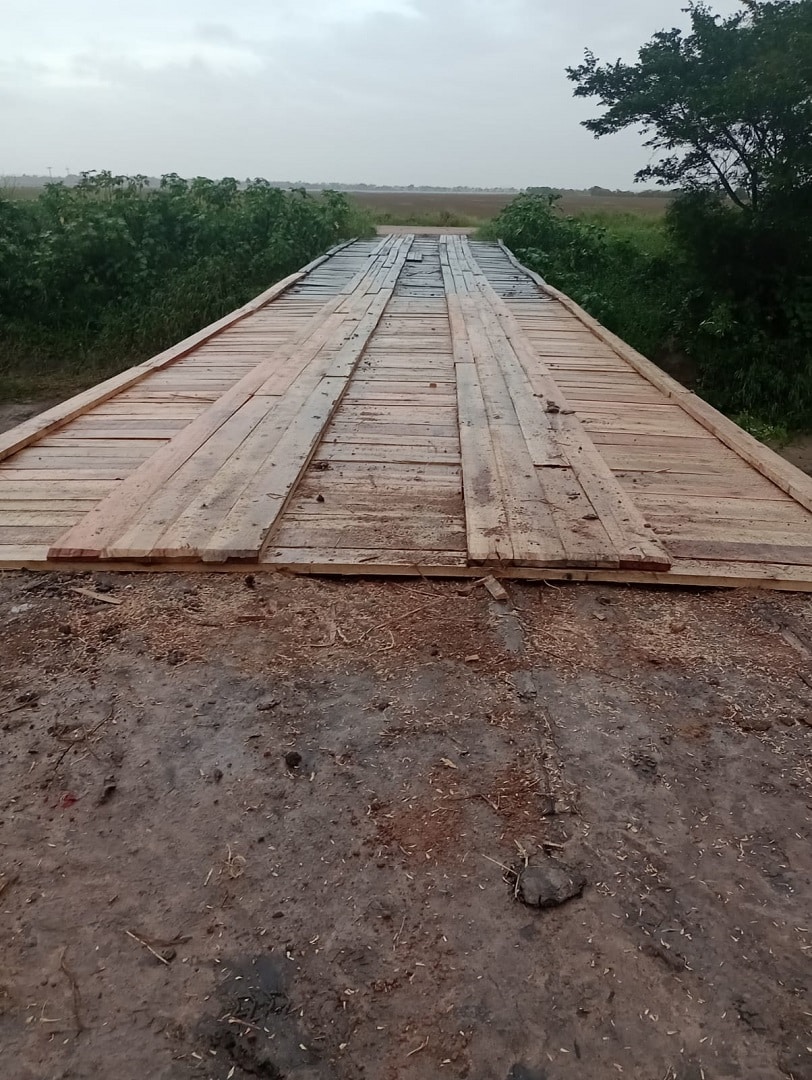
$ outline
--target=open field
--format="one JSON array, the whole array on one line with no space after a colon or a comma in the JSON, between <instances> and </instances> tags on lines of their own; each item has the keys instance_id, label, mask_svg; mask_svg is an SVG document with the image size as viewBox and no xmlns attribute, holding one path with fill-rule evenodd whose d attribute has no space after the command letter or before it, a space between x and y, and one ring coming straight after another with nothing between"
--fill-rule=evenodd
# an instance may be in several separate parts
<instances>
[{"instance_id":1,"label":"open field","mask_svg":"<svg viewBox=\"0 0 812 1080\"><path fill-rule=\"evenodd\" d=\"M516 197L511 194L468 193L364 192L351 194L351 198L371 212L378 222L384 224L446 225L473 226L492 219ZM658 218L664 214L669 202L668 198L621 196L593 196L585 195L563 195L559 205L566 214L575 215L608 213L633 214L648 218Z\"/></svg>"}]
</instances>

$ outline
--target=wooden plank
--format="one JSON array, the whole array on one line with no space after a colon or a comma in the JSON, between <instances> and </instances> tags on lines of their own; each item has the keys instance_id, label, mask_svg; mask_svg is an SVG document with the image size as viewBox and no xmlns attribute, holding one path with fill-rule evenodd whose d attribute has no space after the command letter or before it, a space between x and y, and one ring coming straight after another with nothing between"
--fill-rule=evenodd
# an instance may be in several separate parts
<instances>
[{"instance_id":1,"label":"wooden plank","mask_svg":"<svg viewBox=\"0 0 812 1080\"><path fill-rule=\"evenodd\" d=\"M440 253L457 363L458 385L461 374L466 380L459 403L466 516L471 516L469 558L480 560L478 553L493 548L493 537L488 535L491 512L484 503L488 492L499 491L498 516L506 518L510 561L533 565L560 565L567 562L567 555L549 505L544 501L533 461L521 431L515 408L474 301L468 293L473 281L470 268L463 266L452 239L441 236ZM490 475L492 485L483 487L480 482L466 487L466 467L476 479ZM463 439L463 411L470 408L470 430ZM505 560L492 550L485 561L497 563ZM484 444L477 448L476 437Z\"/></svg>"},{"instance_id":2,"label":"wooden plank","mask_svg":"<svg viewBox=\"0 0 812 1080\"><path fill-rule=\"evenodd\" d=\"M82 479L54 482L46 480L31 481L32 480L4 480L0 485L0 508L6 501L51 500L56 503L60 501L78 498L89 499L102 499L113 489L116 481L109 481Z\"/></svg>"},{"instance_id":3,"label":"wooden plank","mask_svg":"<svg viewBox=\"0 0 812 1080\"><path fill-rule=\"evenodd\" d=\"M299 485L285 515L285 521L305 519L309 515L329 516L337 514L380 517L404 520L424 512L429 516L439 515L463 522L461 496L458 491L422 491L418 494L410 493L408 488L398 486L388 490L373 488L360 492L357 487L347 487L321 484L313 474L309 473Z\"/></svg>"},{"instance_id":4,"label":"wooden plank","mask_svg":"<svg viewBox=\"0 0 812 1080\"><path fill-rule=\"evenodd\" d=\"M0 548L6 545L16 547L27 545L46 545L53 541L64 526L59 524L26 526L8 526L0 519Z\"/></svg>"},{"instance_id":5,"label":"wooden plank","mask_svg":"<svg viewBox=\"0 0 812 1080\"><path fill-rule=\"evenodd\" d=\"M677 558L695 559L704 561L717 560L732 562L769 562L812 567L812 545L749 541L699 539L669 538L669 547Z\"/></svg>"},{"instance_id":6,"label":"wooden plank","mask_svg":"<svg viewBox=\"0 0 812 1080\"><path fill-rule=\"evenodd\" d=\"M9 500L4 499L0 504L0 517L4 517L6 514L20 512L24 513L43 512L75 512L74 519L76 520L93 509L98 502L98 498L72 498L56 501L51 498L40 499L33 498L29 499Z\"/></svg>"},{"instance_id":7,"label":"wooden plank","mask_svg":"<svg viewBox=\"0 0 812 1080\"><path fill-rule=\"evenodd\" d=\"M62 510L53 508L30 510L8 510L4 505L0 510L0 527L24 527L59 526L63 529L77 521L85 510Z\"/></svg>"},{"instance_id":8,"label":"wooden plank","mask_svg":"<svg viewBox=\"0 0 812 1080\"><path fill-rule=\"evenodd\" d=\"M177 436L143 464L83 521L58 540L51 550L51 559L104 558L106 550L146 512L155 493L164 488L179 469L241 408L271 380L278 394L281 389L278 372L283 368L290 383L294 382L297 368L300 374L316 358L336 326L344 323L336 311L347 299L343 293L334 297L279 354L274 354L254 368ZM354 278L355 289L362 287L367 278L366 265ZM238 426L235 434L239 440L224 451L224 461L241 440ZM167 521L160 521L159 535Z\"/></svg>"},{"instance_id":9,"label":"wooden plank","mask_svg":"<svg viewBox=\"0 0 812 1080\"><path fill-rule=\"evenodd\" d=\"M812 547L812 533L808 523L776 520L768 522L739 518L710 520L706 517L698 520L688 518L681 519L648 515L659 536L670 546L673 540L712 541L735 542L741 544L755 543L761 545L772 543L784 547L791 546Z\"/></svg>"},{"instance_id":10,"label":"wooden plank","mask_svg":"<svg viewBox=\"0 0 812 1080\"><path fill-rule=\"evenodd\" d=\"M426 567L437 567L436 576L453 576L458 572L466 576L474 576L481 573L481 568L468 575L464 553L457 551L440 552L409 549L401 550L369 548L343 549L310 549L299 547L272 546L263 554L260 566L297 569L301 572L320 574L406 574L410 576L422 576Z\"/></svg>"},{"instance_id":11,"label":"wooden plank","mask_svg":"<svg viewBox=\"0 0 812 1080\"><path fill-rule=\"evenodd\" d=\"M743 466L735 472L724 470L708 473L677 466L673 468L664 468L648 470L619 470L613 472L616 478L636 500L637 492L654 493L665 495L687 495L695 497L752 498L775 500L780 490L763 476L748 470Z\"/></svg>"},{"instance_id":12,"label":"wooden plank","mask_svg":"<svg viewBox=\"0 0 812 1080\"><path fill-rule=\"evenodd\" d=\"M8 466L0 466L0 498L2 498L5 481L27 482L36 481L60 482L78 480L105 481L118 481L124 479L128 470L119 468L106 469L98 468L94 459L86 463L87 467L82 469L79 465L69 468L21 468L11 467L15 462L11 462Z\"/></svg>"},{"instance_id":13,"label":"wooden plank","mask_svg":"<svg viewBox=\"0 0 812 1080\"><path fill-rule=\"evenodd\" d=\"M355 331L335 356L328 372L290 423L269 457L264 460L235 503L199 553L204 561L211 562L256 557L278 523L298 481L315 453L319 441L347 389L350 378L357 367L366 346L386 309L413 243L413 238L408 236L390 248L384 268L388 272L372 277L367 286L367 296L373 298L364 312L362 300L356 302L351 311L360 315Z\"/></svg>"},{"instance_id":14,"label":"wooden plank","mask_svg":"<svg viewBox=\"0 0 812 1080\"><path fill-rule=\"evenodd\" d=\"M402 447L418 447L435 450L438 457L448 454L459 454L459 439L455 431L443 436L420 434L401 435L396 437L386 433L377 433L375 424L362 431L357 430L358 425L351 425L351 431L337 429L335 421L323 437L320 450L331 446L376 447L395 449ZM415 428L417 432L422 432L422 428Z\"/></svg>"},{"instance_id":15,"label":"wooden plank","mask_svg":"<svg viewBox=\"0 0 812 1080\"><path fill-rule=\"evenodd\" d=\"M553 424L554 416L546 414L533 394L523 370L493 311L488 309L487 298L483 297L478 308L478 315L504 383L504 396L497 406L504 417L514 410L521 433L536 469L535 474L538 483L537 498L543 501L550 513L551 525L556 530L567 566L620 566L621 555L589 500L577 473L572 467ZM497 376L492 370L485 374L489 388L497 382Z\"/></svg>"},{"instance_id":16,"label":"wooden plank","mask_svg":"<svg viewBox=\"0 0 812 1080\"><path fill-rule=\"evenodd\" d=\"M480 300L480 313L499 359L520 423L529 442L539 439L538 423L542 420L543 443L539 455L539 465L568 464L603 527L593 534L595 562L604 566L612 560L612 548L620 566L646 565L654 569L668 569L671 561L663 546L657 541L591 441L564 395L544 369L543 363L509 309L478 270L467 239L459 238L457 244L461 259L472 268ZM576 522L558 497L561 540L565 549L572 544L571 558L574 565L582 563L588 546L583 531L588 518L583 514ZM561 478L548 468L540 471L547 484L549 500ZM532 395L528 374L534 372L538 385L543 389L545 405L542 410L539 398ZM609 545L602 543L608 537Z\"/></svg>"},{"instance_id":17,"label":"wooden plank","mask_svg":"<svg viewBox=\"0 0 812 1080\"><path fill-rule=\"evenodd\" d=\"M451 463L459 464L461 459L458 445L442 448L435 445L425 445L421 446L404 444L395 445L370 442L360 444L353 442L346 443L321 441L313 456L312 461L330 462L353 461L415 463L426 462L435 462L439 459L447 458Z\"/></svg>"},{"instance_id":18,"label":"wooden plank","mask_svg":"<svg viewBox=\"0 0 812 1080\"><path fill-rule=\"evenodd\" d=\"M812 513L806 510L784 493L774 488L776 499L705 497L698 495L665 495L642 493L634 500L649 519L707 522L717 521L754 523L761 522L768 526L790 523L807 528L812 538Z\"/></svg>"},{"instance_id":19,"label":"wooden plank","mask_svg":"<svg viewBox=\"0 0 812 1080\"><path fill-rule=\"evenodd\" d=\"M494 453L487 436L488 421L478 375L473 364L462 362L456 365L460 440L468 557L472 562L482 564L510 562L515 558L508 527L508 519Z\"/></svg>"},{"instance_id":20,"label":"wooden plank","mask_svg":"<svg viewBox=\"0 0 812 1080\"><path fill-rule=\"evenodd\" d=\"M161 540L169 530L179 530L179 521L187 516L202 517L208 523L218 511L216 494L211 489L212 476L217 476L224 462L232 460L252 434L259 428L266 432L271 419L276 421L273 431L278 439L290 415L278 415L275 410L281 399L255 396L248 399L227 423L222 424L173 474L171 480L155 493L122 533L107 544L104 550L104 558L137 558L163 555ZM238 473L229 477L230 483L239 483L240 478ZM183 541L175 540L169 547L181 546Z\"/></svg>"},{"instance_id":21,"label":"wooden plank","mask_svg":"<svg viewBox=\"0 0 812 1080\"><path fill-rule=\"evenodd\" d=\"M681 559L667 572L607 569L506 567L500 571L500 577L509 580L580 582L652 585L683 587L741 588L812 593L812 571L809 567L775 563L729 562ZM345 576L387 576L425 578L429 577L470 579L481 576L482 567L467 565L463 553L358 550L326 551L281 548L271 550L252 570L257 573L285 570L305 574ZM82 561L54 563L47 560L47 545L2 545L0 549L0 569L55 570L87 570ZM200 562L163 564L147 561L141 562L116 562L105 565L110 571L145 572L166 569L187 573L218 571L245 574L246 566L241 563L207 564Z\"/></svg>"},{"instance_id":22,"label":"wooden plank","mask_svg":"<svg viewBox=\"0 0 812 1080\"><path fill-rule=\"evenodd\" d=\"M349 301L344 293L336 301L331 312L308 337L306 342L256 388L256 371L251 378L256 392L229 414L218 430L173 473L171 482L144 506L120 535L105 545L104 558L139 558L143 557L186 558L209 540L218 520L228 514L333 364L334 360L322 348L340 331L347 341L355 335L357 324L338 312ZM354 293L365 293L382 267L386 269L391 249L387 246L378 259L356 276ZM266 398L269 391L285 397Z\"/></svg>"},{"instance_id":23,"label":"wooden plank","mask_svg":"<svg viewBox=\"0 0 812 1080\"><path fill-rule=\"evenodd\" d=\"M410 548L423 552L425 556L434 551L464 553L466 549L466 537L462 522L447 516L420 514L409 520L399 517L385 518L371 515L365 516L351 513L344 518L319 520L311 516L303 517L286 514L274 534L274 547L300 547L341 550L365 547L383 551ZM307 542L302 544L303 536Z\"/></svg>"},{"instance_id":24,"label":"wooden plank","mask_svg":"<svg viewBox=\"0 0 812 1080\"><path fill-rule=\"evenodd\" d=\"M245 305L148 360L97 385L18 426L0 434L0 461L40 438L44 434L63 426L68 422L140 381L153 372L172 364L221 331L248 316L283 293L315 267L329 258L332 253L352 242L348 241L315 260L308 266L282 280Z\"/></svg>"},{"instance_id":25,"label":"wooden plank","mask_svg":"<svg viewBox=\"0 0 812 1080\"><path fill-rule=\"evenodd\" d=\"M754 438L702 399L691 392L603 326L567 296L539 278L540 288L570 311L622 360L629 364L668 397L674 399L686 413L699 423L746 462L807 509L812 510L812 478L807 475ZM532 277L532 272L523 268Z\"/></svg>"}]
</instances>

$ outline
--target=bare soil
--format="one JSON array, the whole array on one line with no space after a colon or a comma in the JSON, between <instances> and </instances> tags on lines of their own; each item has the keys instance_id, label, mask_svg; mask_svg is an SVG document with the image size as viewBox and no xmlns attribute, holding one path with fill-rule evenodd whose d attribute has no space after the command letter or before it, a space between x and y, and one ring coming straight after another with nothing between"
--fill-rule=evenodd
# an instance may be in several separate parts
<instances>
[{"instance_id":1,"label":"bare soil","mask_svg":"<svg viewBox=\"0 0 812 1080\"><path fill-rule=\"evenodd\" d=\"M60 402L64 398L52 399L37 398L33 400L0 401L0 432L5 431L52 407Z\"/></svg>"},{"instance_id":2,"label":"bare soil","mask_svg":"<svg viewBox=\"0 0 812 1080\"><path fill-rule=\"evenodd\" d=\"M573 586L510 586L510 603L493 602L482 587L438 582L325 581L284 576L7 574L0 576L0 1038L3 1080L359 1079L578 1080L619 1076L652 1080L812 1078L809 1029L810 764L812 599L803 595ZM525 865L587 881L581 893L557 908L530 908L515 895Z\"/></svg>"},{"instance_id":3,"label":"bare soil","mask_svg":"<svg viewBox=\"0 0 812 1080\"><path fill-rule=\"evenodd\" d=\"M798 468L812 475L812 433L798 437L786 446L777 450Z\"/></svg>"}]
</instances>

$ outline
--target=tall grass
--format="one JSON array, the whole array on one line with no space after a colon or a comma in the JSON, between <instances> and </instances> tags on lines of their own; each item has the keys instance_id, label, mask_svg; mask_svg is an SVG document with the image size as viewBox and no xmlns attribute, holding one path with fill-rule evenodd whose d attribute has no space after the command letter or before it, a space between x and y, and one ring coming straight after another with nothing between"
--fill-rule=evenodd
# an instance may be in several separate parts
<instances>
[{"instance_id":1,"label":"tall grass","mask_svg":"<svg viewBox=\"0 0 812 1080\"><path fill-rule=\"evenodd\" d=\"M21 201L0 199L0 390L21 393L27 385L48 386L49 380L62 384L69 375L86 384L147 357L233 309L340 240L374 231L370 217L342 195L329 191L317 196L274 188L259 179L241 187L236 181L185 180L173 175L164 177L159 189L149 187L143 177L119 177L104 173L86 176L79 186L49 185L37 199Z\"/></svg>"},{"instance_id":2,"label":"tall grass","mask_svg":"<svg viewBox=\"0 0 812 1080\"><path fill-rule=\"evenodd\" d=\"M376 225L387 226L458 228L477 228L483 226L488 219L483 218L446 209L441 209L422 213L414 212L390 212L372 211L373 217Z\"/></svg>"}]
</instances>

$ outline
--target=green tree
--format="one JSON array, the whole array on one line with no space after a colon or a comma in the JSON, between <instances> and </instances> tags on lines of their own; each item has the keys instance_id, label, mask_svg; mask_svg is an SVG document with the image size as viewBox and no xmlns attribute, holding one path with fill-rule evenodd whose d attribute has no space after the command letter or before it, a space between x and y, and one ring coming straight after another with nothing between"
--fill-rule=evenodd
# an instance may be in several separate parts
<instances>
[{"instance_id":1,"label":"green tree","mask_svg":"<svg viewBox=\"0 0 812 1080\"><path fill-rule=\"evenodd\" d=\"M606 112L583 125L599 138L635 126L648 136L646 144L662 156L639 172L636 178L670 186L718 188L742 209L758 210L765 199L812 182L812 0L742 0L744 10L726 19L715 16L703 2L689 4L691 31L686 34L678 29L658 32L639 52L637 63L602 63L588 50L583 65L566 69L578 97L598 97Z\"/></svg>"},{"instance_id":2,"label":"green tree","mask_svg":"<svg viewBox=\"0 0 812 1080\"><path fill-rule=\"evenodd\" d=\"M732 413L750 413L812 427L812 0L742 0L742 11L724 19L698 0L689 5L690 30L662 30L640 49L636 63L602 63L588 50L582 65L567 69L578 97L598 98L604 112L584 125L599 138L632 127L644 133L655 160L637 174L637 179L680 188L668 214L668 225L680 265L684 299L673 326L673 336L698 363L702 392Z\"/></svg>"}]
</instances>

